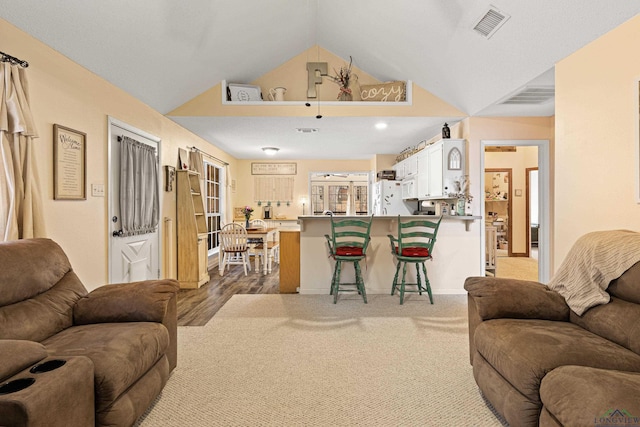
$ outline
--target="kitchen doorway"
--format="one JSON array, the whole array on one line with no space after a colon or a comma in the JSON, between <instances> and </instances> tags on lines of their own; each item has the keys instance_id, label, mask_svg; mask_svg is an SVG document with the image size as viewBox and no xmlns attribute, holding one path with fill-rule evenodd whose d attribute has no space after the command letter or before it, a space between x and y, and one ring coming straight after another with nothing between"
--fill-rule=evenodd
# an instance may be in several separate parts
<instances>
[{"instance_id":1,"label":"kitchen doorway","mask_svg":"<svg viewBox=\"0 0 640 427\"><path fill-rule=\"evenodd\" d=\"M492 229L485 234L495 236L489 244L493 246L497 257L506 257L513 256L512 251L513 246L508 243L512 241L512 192L512 168L485 168L485 184L484 188L485 194L485 226Z\"/></svg>"},{"instance_id":2,"label":"kitchen doorway","mask_svg":"<svg viewBox=\"0 0 640 427\"><path fill-rule=\"evenodd\" d=\"M549 140L485 140L480 143L482 148L481 163L481 188L486 189L485 169L512 168L512 173L509 179L512 187L507 195L512 212L509 216L509 239L507 245L507 257L497 260L495 275L499 277L509 277L535 280L545 283L550 279L550 217ZM538 248L532 247L531 215L536 212L538 217L536 226ZM484 259L488 260L490 246L486 234L482 233L481 237ZM532 210L530 205L533 201L532 187L537 188L537 210ZM486 222L488 218L488 212L495 212L482 204L482 215ZM531 180L538 180L535 186ZM538 173L532 175L533 169Z\"/></svg>"}]
</instances>

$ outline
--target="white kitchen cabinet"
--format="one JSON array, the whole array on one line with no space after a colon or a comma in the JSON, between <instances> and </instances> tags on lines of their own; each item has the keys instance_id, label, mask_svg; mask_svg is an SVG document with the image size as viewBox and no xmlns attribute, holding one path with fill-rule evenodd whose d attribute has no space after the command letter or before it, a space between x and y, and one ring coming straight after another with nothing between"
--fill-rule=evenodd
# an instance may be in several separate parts
<instances>
[{"instance_id":1,"label":"white kitchen cabinet","mask_svg":"<svg viewBox=\"0 0 640 427\"><path fill-rule=\"evenodd\" d=\"M418 173L418 155L412 155L403 161L404 175L404 179L411 178L415 177Z\"/></svg>"},{"instance_id":2,"label":"white kitchen cabinet","mask_svg":"<svg viewBox=\"0 0 640 427\"><path fill-rule=\"evenodd\" d=\"M396 173L396 180L402 180L404 177L404 163L405 159L393 165L392 168Z\"/></svg>"},{"instance_id":3,"label":"white kitchen cabinet","mask_svg":"<svg viewBox=\"0 0 640 427\"><path fill-rule=\"evenodd\" d=\"M417 188L418 198L437 198L443 196L443 169L442 160L443 146L442 142L437 142L427 147L418 154L418 163L420 171L417 180Z\"/></svg>"},{"instance_id":4,"label":"white kitchen cabinet","mask_svg":"<svg viewBox=\"0 0 640 427\"><path fill-rule=\"evenodd\" d=\"M417 155L413 155L395 164L392 169L396 171L396 180L400 180L409 179L415 177L418 173L418 166Z\"/></svg>"},{"instance_id":5,"label":"white kitchen cabinet","mask_svg":"<svg viewBox=\"0 0 640 427\"><path fill-rule=\"evenodd\" d=\"M410 200L418 198L417 189L417 180L414 178L405 178L402 182L401 186L402 194L402 199L406 200Z\"/></svg>"},{"instance_id":6,"label":"white kitchen cabinet","mask_svg":"<svg viewBox=\"0 0 640 427\"><path fill-rule=\"evenodd\" d=\"M417 196L418 199L433 199L446 198L451 193L458 193L462 190L456 186L455 181L461 181L465 174L465 152L466 146L464 140L452 139L441 140L427 147L418 153Z\"/></svg>"}]
</instances>

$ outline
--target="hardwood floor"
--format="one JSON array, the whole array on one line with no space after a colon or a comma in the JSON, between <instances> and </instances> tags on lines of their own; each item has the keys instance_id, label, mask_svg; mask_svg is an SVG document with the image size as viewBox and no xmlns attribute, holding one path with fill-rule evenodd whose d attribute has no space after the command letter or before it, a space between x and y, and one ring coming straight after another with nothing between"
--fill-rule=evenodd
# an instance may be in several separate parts
<instances>
[{"instance_id":1,"label":"hardwood floor","mask_svg":"<svg viewBox=\"0 0 640 427\"><path fill-rule=\"evenodd\" d=\"M272 272L266 275L252 271L245 276L242 266L234 266L225 272L224 276L220 276L217 268L210 270L210 282L197 289L183 289L179 291L177 299L178 326L204 326L226 302L235 294L279 294L279 264L274 264Z\"/></svg>"}]
</instances>

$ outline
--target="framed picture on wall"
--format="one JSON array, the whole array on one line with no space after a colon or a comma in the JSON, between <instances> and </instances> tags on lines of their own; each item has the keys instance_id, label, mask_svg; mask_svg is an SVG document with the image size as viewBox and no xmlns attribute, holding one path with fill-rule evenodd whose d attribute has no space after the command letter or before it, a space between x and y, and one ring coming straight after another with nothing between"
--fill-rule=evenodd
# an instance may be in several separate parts
<instances>
[{"instance_id":1,"label":"framed picture on wall","mask_svg":"<svg viewBox=\"0 0 640 427\"><path fill-rule=\"evenodd\" d=\"M54 171L54 200L86 200L86 133L82 132L56 124L54 124L53 131L54 151L53 149Z\"/></svg>"}]
</instances>

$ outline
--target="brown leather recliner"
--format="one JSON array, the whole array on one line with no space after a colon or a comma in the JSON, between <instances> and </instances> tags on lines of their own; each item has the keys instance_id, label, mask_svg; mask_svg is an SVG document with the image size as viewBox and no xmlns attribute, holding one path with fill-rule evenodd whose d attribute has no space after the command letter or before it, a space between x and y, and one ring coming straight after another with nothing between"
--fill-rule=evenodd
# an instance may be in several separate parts
<instances>
[{"instance_id":1,"label":"brown leather recliner","mask_svg":"<svg viewBox=\"0 0 640 427\"><path fill-rule=\"evenodd\" d=\"M607 290L611 297L611 302L590 309L581 316L570 310L562 296L537 282L491 277L474 277L466 279L465 288L468 292L470 354L475 380L484 396L512 426L532 426L640 425L640 261L610 284Z\"/></svg>"},{"instance_id":2,"label":"brown leather recliner","mask_svg":"<svg viewBox=\"0 0 640 427\"><path fill-rule=\"evenodd\" d=\"M30 239L0 243L0 425L17 426L125 426L134 424L161 391L177 362L177 329L176 296L179 286L175 280L156 280L104 286L89 293L74 272L65 253L56 243L48 239Z\"/></svg>"}]
</instances>

